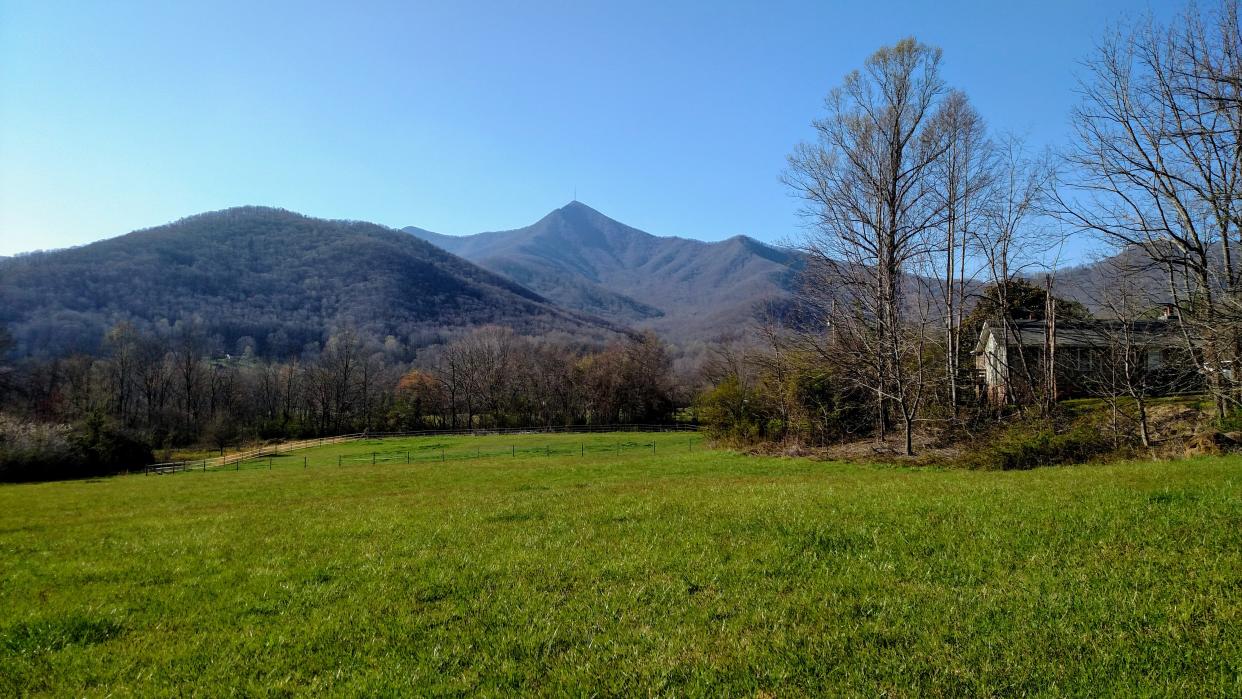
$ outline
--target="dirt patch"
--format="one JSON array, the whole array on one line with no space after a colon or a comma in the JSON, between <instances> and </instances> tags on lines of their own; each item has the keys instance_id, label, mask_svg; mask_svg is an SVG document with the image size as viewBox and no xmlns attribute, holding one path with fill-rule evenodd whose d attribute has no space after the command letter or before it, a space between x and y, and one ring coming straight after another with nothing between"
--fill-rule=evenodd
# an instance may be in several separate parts
<instances>
[{"instance_id":1,"label":"dirt patch","mask_svg":"<svg viewBox=\"0 0 1242 699\"><path fill-rule=\"evenodd\" d=\"M915 456L903 456L904 441L900 434L884 440L869 438L822 446L810 446L791 443L758 444L743 448L744 452L755 455L815 458L825 460L867 463L887 463L907 465L928 465L949 463L960 457L964 451L962 447L952 444L945 444L941 435L928 432L916 434L913 443Z\"/></svg>"},{"instance_id":2,"label":"dirt patch","mask_svg":"<svg viewBox=\"0 0 1242 699\"><path fill-rule=\"evenodd\" d=\"M1216 431L1207 431L1191 437L1186 443L1183 454L1188 457L1219 455L1236 450L1241 446L1237 440L1223 433Z\"/></svg>"},{"instance_id":3,"label":"dirt patch","mask_svg":"<svg viewBox=\"0 0 1242 699\"><path fill-rule=\"evenodd\" d=\"M1201 431L1210 419L1201 410L1182 404L1157 404L1149 407L1147 411L1149 425L1153 439L1157 441L1177 440L1189 438Z\"/></svg>"}]
</instances>

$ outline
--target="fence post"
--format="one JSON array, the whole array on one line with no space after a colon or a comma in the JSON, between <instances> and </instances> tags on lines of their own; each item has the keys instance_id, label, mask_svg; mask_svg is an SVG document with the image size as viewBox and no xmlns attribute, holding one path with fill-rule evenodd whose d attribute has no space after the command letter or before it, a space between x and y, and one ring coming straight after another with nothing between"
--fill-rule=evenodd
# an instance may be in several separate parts
<instances>
[{"instance_id":1,"label":"fence post","mask_svg":"<svg viewBox=\"0 0 1242 699\"><path fill-rule=\"evenodd\" d=\"M584 443L580 443L580 457L584 457Z\"/></svg>"},{"instance_id":2,"label":"fence post","mask_svg":"<svg viewBox=\"0 0 1242 699\"><path fill-rule=\"evenodd\" d=\"M653 442L652 446L653 454L654 456L656 452L656 443L653 436Z\"/></svg>"},{"instance_id":3,"label":"fence post","mask_svg":"<svg viewBox=\"0 0 1242 699\"><path fill-rule=\"evenodd\" d=\"M304 456L304 469L308 468L307 467L308 458Z\"/></svg>"},{"instance_id":4,"label":"fence post","mask_svg":"<svg viewBox=\"0 0 1242 699\"><path fill-rule=\"evenodd\" d=\"M406 455L407 459L406 458L407 466L410 462L410 452L409 453L408 449Z\"/></svg>"},{"instance_id":5,"label":"fence post","mask_svg":"<svg viewBox=\"0 0 1242 699\"><path fill-rule=\"evenodd\" d=\"M207 463L206 465L206 460L205 458L202 462L202 469L204 473L206 471Z\"/></svg>"},{"instance_id":6,"label":"fence post","mask_svg":"<svg viewBox=\"0 0 1242 699\"><path fill-rule=\"evenodd\" d=\"M373 452L372 457L372 465L375 465L376 461L376 454L377 453Z\"/></svg>"},{"instance_id":7,"label":"fence post","mask_svg":"<svg viewBox=\"0 0 1242 699\"><path fill-rule=\"evenodd\" d=\"M546 457L550 457L550 445L546 445L545 448L545 455Z\"/></svg>"},{"instance_id":8,"label":"fence post","mask_svg":"<svg viewBox=\"0 0 1242 699\"><path fill-rule=\"evenodd\" d=\"M445 456L444 449L442 446L440 450L441 452L441 459L443 463L445 460Z\"/></svg>"},{"instance_id":9,"label":"fence post","mask_svg":"<svg viewBox=\"0 0 1242 699\"><path fill-rule=\"evenodd\" d=\"M514 457L516 456L515 445L511 445L511 456Z\"/></svg>"},{"instance_id":10,"label":"fence post","mask_svg":"<svg viewBox=\"0 0 1242 699\"><path fill-rule=\"evenodd\" d=\"M269 470L273 469L272 468L272 458L273 457L269 456Z\"/></svg>"},{"instance_id":11,"label":"fence post","mask_svg":"<svg viewBox=\"0 0 1242 699\"><path fill-rule=\"evenodd\" d=\"M342 465L341 464L342 459L341 455L338 455L338 467Z\"/></svg>"}]
</instances>

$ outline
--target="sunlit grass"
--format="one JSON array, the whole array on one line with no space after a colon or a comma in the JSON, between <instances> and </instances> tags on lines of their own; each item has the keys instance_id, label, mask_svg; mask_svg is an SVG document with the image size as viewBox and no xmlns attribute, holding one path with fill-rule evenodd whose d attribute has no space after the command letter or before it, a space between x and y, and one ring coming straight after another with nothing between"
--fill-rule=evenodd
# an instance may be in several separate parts
<instances>
[{"instance_id":1,"label":"sunlit grass","mask_svg":"<svg viewBox=\"0 0 1242 699\"><path fill-rule=\"evenodd\" d=\"M1041 469L1015 473L914 470L752 457L705 449L686 434L619 434L387 440L319 448L244 464L239 469L0 487L0 695L168 694L545 694L838 695L1089 694L1238 695L1242 686L1242 461L1231 459Z\"/></svg>"}]
</instances>

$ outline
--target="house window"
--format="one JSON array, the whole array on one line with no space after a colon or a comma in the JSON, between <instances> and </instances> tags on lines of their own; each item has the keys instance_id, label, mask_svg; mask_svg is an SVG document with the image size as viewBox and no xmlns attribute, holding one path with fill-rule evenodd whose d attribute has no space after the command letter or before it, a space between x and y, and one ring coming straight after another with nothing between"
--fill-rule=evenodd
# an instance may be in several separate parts
<instances>
[{"instance_id":1,"label":"house window","mask_svg":"<svg viewBox=\"0 0 1242 699\"><path fill-rule=\"evenodd\" d=\"M1163 364L1163 351L1154 349L1147 352L1147 367L1152 370L1159 369Z\"/></svg>"}]
</instances>

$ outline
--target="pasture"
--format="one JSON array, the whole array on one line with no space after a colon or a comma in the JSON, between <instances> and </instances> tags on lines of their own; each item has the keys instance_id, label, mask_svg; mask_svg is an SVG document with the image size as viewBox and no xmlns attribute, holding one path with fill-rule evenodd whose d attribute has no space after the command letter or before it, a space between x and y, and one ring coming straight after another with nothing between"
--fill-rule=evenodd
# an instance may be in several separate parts
<instances>
[{"instance_id":1,"label":"pasture","mask_svg":"<svg viewBox=\"0 0 1242 699\"><path fill-rule=\"evenodd\" d=\"M1239 695L1242 687L1242 459L1230 458L996 472L924 470L754 457L707 449L684 433L397 439L321 447L219 470L0 487L0 695L587 695L998 695L1063 694Z\"/></svg>"}]
</instances>

